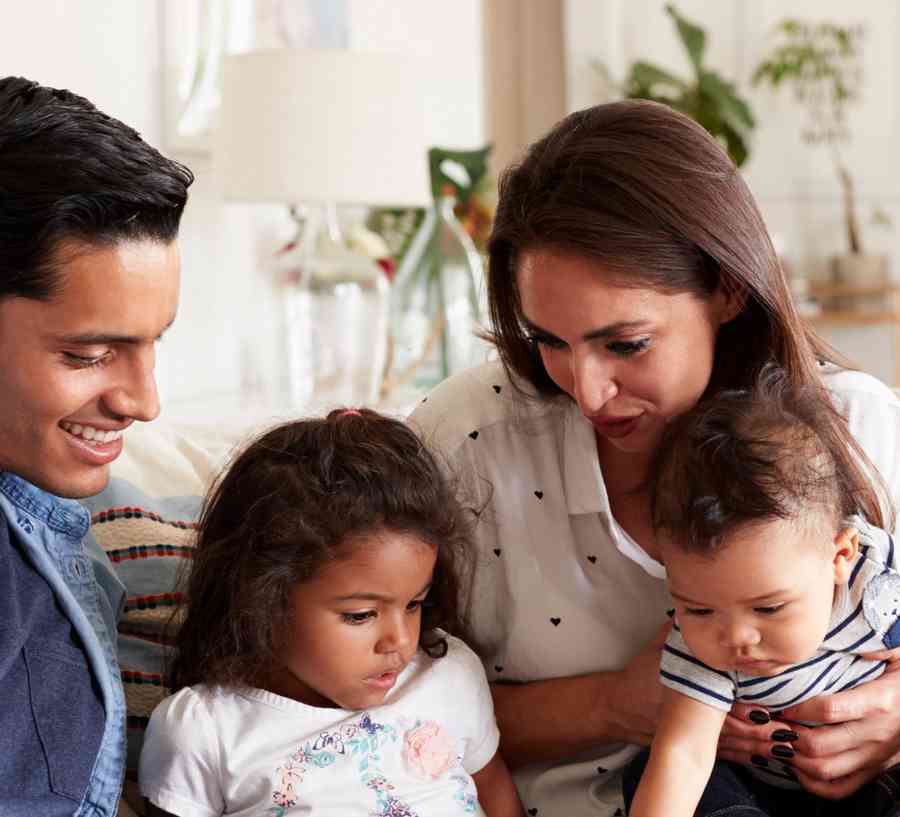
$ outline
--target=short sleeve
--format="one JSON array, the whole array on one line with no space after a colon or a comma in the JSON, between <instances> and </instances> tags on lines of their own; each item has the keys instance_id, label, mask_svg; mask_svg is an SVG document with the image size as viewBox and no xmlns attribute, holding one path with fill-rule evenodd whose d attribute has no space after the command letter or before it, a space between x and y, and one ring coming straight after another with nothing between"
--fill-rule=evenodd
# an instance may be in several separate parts
<instances>
[{"instance_id":1,"label":"short sleeve","mask_svg":"<svg viewBox=\"0 0 900 817\"><path fill-rule=\"evenodd\" d=\"M823 382L831 393L837 407L847 419L849 429L878 471L886 484L896 510L900 511L900 458L895 453L900 450L900 400L889 388L872 376L861 372L844 370L829 366L824 371ZM898 513L894 534L900 534L900 513Z\"/></svg>"},{"instance_id":2,"label":"short sleeve","mask_svg":"<svg viewBox=\"0 0 900 817\"><path fill-rule=\"evenodd\" d=\"M218 744L204 696L189 687L162 701L154 710L146 732L139 763L139 781L141 794L160 808L180 817L217 817L224 812L225 805L221 790L218 757Z\"/></svg>"},{"instance_id":3,"label":"short sleeve","mask_svg":"<svg viewBox=\"0 0 900 817\"><path fill-rule=\"evenodd\" d=\"M462 765L468 774L474 774L486 766L498 751L500 736L495 718L491 693L481 661L462 641L450 637L448 654L438 661L451 661L453 666L452 676L446 680L454 685L453 690L454 711L464 718L463 727L464 750L462 756Z\"/></svg>"},{"instance_id":4,"label":"short sleeve","mask_svg":"<svg viewBox=\"0 0 900 817\"><path fill-rule=\"evenodd\" d=\"M662 652L660 678L663 685L697 701L728 712L735 700L735 684L728 674L709 667L692 655L678 627L673 626Z\"/></svg>"}]
</instances>

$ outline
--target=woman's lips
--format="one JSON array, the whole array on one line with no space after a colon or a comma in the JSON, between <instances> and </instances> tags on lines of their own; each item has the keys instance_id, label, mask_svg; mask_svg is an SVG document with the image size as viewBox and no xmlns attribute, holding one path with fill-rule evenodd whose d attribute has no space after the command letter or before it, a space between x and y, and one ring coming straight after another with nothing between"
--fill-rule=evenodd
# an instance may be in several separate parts
<instances>
[{"instance_id":1,"label":"woman's lips","mask_svg":"<svg viewBox=\"0 0 900 817\"><path fill-rule=\"evenodd\" d=\"M597 432L608 438L622 438L633 432L638 424L643 414L639 414L623 418L595 419L591 420Z\"/></svg>"}]
</instances>

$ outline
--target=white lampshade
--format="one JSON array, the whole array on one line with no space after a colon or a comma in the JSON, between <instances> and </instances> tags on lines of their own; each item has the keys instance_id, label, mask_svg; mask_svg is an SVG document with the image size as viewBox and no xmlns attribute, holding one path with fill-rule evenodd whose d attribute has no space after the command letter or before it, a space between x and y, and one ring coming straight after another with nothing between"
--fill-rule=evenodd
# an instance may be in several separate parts
<instances>
[{"instance_id":1,"label":"white lampshade","mask_svg":"<svg viewBox=\"0 0 900 817\"><path fill-rule=\"evenodd\" d=\"M281 202L326 202L394 206L424 206L431 200L427 168L426 108L422 78L405 55L368 53L345 50L276 50L235 55L225 58L222 99L216 138L216 163L227 199Z\"/></svg>"}]
</instances>

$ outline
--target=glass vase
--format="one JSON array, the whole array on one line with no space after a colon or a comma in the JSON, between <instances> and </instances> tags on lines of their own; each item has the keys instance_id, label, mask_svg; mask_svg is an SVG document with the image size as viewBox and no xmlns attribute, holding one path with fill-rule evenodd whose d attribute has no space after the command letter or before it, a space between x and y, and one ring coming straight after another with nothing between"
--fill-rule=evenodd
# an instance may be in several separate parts
<instances>
[{"instance_id":1,"label":"glass vase","mask_svg":"<svg viewBox=\"0 0 900 817\"><path fill-rule=\"evenodd\" d=\"M388 374L384 381L383 395L398 403L411 401L453 373L486 360L490 347L478 334L485 327L486 297L482 259L474 244L454 213L456 199L452 188L446 187L436 199L402 259L392 285Z\"/></svg>"},{"instance_id":2,"label":"glass vase","mask_svg":"<svg viewBox=\"0 0 900 817\"><path fill-rule=\"evenodd\" d=\"M307 221L304 238L298 248L283 258L281 264L284 274L285 333L288 364L288 389L292 404L298 408L323 408L336 405L374 405L379 399L387 352L389 309L389 285L383 270L374 260L348 248L341 235L333 205L328 205L324 215L312 211Z\"/></svg>"}]
</instances>

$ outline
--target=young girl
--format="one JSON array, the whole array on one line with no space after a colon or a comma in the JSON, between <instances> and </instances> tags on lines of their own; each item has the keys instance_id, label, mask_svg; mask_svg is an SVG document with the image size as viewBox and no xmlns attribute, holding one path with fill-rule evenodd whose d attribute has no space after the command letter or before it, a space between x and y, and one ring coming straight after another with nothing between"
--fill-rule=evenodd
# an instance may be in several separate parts
<instances>
[{"instance_id":1,"label":"young girl","mask_svg":"<svg viewBox=\"0 0 900 817\"><path fill-rule=\"evenodd\" d=\"M663 442L651 488L654 523L660 532L668 585L675 607L675 623L662 654L661 681L665 688L663 713L648 759L639 757L625 773L625 792L632 817L705 817L712 814L771 815L780 814L893 815L900 802L900 772L887 773L844 800L830 803L802 790L790 761L804 725L774 731L772 757L755 756L752 776L743 767L715 761L719 733L734 701L755 704L756 723L768 722L767 709L779 711L778 720L791 720L791 707L807 699L856 687L884 673L888 649L900 644L900 577L893 537L861 518L851 481L831 453L842 442L830 433L826 417L832 409L815 393L790 389L782 371L767 367L754 391L723 392L678 420Z\"/></svg>"},{"instance_id":2,"label":"young girl","mask_svg":"<svg viewBox=\"0 0 900 817\"><path fill-rule=\"evenodd\" d=\"M331 412L327 418L289 423L264 434L241 453L210 495L201 517L196 552L186 588L187 612L176 638L170 681L173 692L152 714L140 761L140 785L154 815L277 817L294 814L403 817L450 815L521 815L521 807L510 776L498 752L499 735L481 662L452 632L457 627L457 577L469 544L469 523L431 455L404 424L364 409Z\"/></svg>"}]
</instances>

